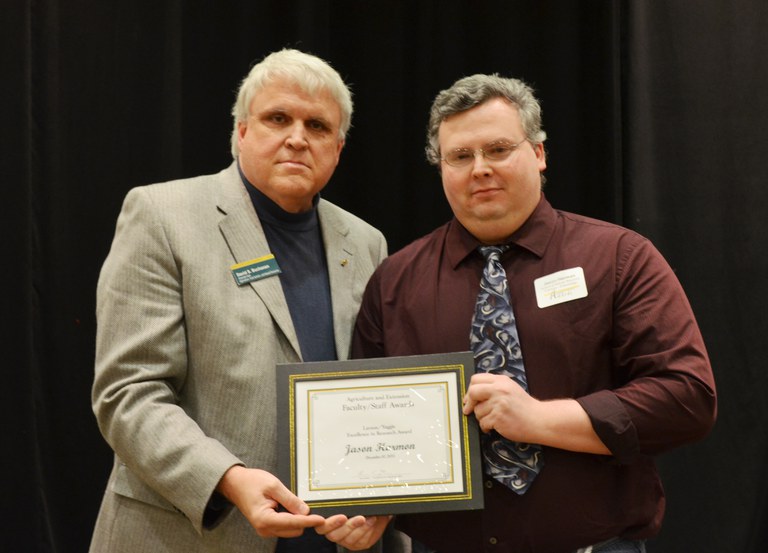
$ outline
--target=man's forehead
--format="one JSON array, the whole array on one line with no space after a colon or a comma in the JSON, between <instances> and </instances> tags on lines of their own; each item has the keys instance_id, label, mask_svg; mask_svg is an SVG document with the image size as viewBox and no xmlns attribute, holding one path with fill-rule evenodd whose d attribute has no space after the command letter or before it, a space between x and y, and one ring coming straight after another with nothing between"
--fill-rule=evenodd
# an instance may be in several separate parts
<instances>
[{"instance_id":1,"label":"man's forehead","mask_svg":"<svg viewBox=\"0 0 768 553\"><path fill-rule=\"evenodd\" d=\"M457 113L445 118L440 124L438 131L438 138L441 142L446 139L452 139L457 138L462 139L471 138L489 141L497 140L501 138L512 138L523 130L517 106L501 98L492 98L467 110Z\"/></svg>"},{"instance_id":2,"label":"man's forehead","mask_svg":"<svg viewBox=\"0 0 768 553\"><path fill-rule=\"evenodd\" d=\"M286 82L270 82L255 93L251 102L251 112L279 111L284 112L291 112L299 110L312 116L327 118L336 116L340 118L340 107L331 94L326 89L321 88L313 92L306 91L296 83Z\"/></svg>"}]
</instances>

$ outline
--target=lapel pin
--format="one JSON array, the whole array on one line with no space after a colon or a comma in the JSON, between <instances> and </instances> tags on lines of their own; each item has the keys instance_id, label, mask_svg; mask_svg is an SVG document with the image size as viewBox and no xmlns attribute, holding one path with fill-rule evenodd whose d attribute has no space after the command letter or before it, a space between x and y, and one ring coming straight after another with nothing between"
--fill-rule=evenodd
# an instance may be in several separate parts
<instances>
[{"instance_id":1,"label":"lapel pin","mask_svg":"<svg viewBox=\"0 0 768 553\"><path fill-rule=\"evenodd\" d=\"M340 263L342 267L344 267L348 264L348 260L346 259L342 259Z\"/></svg>"}]
</instances>

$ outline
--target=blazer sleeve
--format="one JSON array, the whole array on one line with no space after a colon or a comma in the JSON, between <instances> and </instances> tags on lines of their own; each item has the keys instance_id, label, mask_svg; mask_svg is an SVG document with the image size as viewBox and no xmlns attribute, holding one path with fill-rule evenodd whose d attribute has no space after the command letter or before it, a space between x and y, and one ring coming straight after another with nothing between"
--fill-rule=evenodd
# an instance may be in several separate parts
<instances>
[{"instance_id":1,"label":"blazer sleeve","mask_svg":"<svg viewBox=\"0 0 768 553\"><path fill-rule=\"evenodd\" d=\"M112 246L101 272L97 288L97 340L92 405L100 430L122 464L168 504L188 517L198 532L202 531L204 512L216 486L226 470L241 461L216 440L208 437L178 403L179 392L187 378L187 350L180 267L164 226L163 212L154 205L147 187L133 189L127 196L119 217Z\"/></svg>"}]
</instances>

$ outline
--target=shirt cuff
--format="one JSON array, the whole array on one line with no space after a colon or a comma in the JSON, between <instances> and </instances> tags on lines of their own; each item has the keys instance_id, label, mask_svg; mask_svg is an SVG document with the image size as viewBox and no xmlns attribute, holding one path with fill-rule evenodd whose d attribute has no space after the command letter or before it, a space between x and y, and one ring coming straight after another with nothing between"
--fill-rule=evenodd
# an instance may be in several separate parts
<instances>
[{"instance_id":1,"label":"shirt cuff","mask_svg":"<svg viewBox=\"0 0 768 553\"><path fill-rule=\"evenodd\" d=\"M584 409L590 418L593 427L597 435L611 452L617 462L621 464L629 464L637 458L640 452L637 430L622 402L614 393L608 390L603 390L575 399Z\"/></svg>"},{"instance_id":2,"label":"shirt cuff","mask_svg":"<svg viewBox=\"0 0 768 553\"><path fill-rule=\"evenodd\" d=\"M208 502L203 513L202 525L205 530L210 530L216 527L233 506L223 495L217 492L214 492Z\"/></svg>"}]
</instances>

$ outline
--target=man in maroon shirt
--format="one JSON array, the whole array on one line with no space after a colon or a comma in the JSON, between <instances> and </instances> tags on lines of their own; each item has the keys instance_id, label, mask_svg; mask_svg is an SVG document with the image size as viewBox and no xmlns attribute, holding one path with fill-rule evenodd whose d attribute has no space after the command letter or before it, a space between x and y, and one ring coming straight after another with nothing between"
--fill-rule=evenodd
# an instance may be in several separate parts
<instances>
[{"instance_id":1,"label":"man in maroon shirt","mask_svg":"<svg viewBox=\"0 0 768 553\"><path fill-rule=\"evenodd\" d=\"M706 436L716 417L715 385L705 346L686 296L670 267L647 239L623 227L553 209L541 192L546 162L540 108L530 88L519 80L479 74L460 80L437 96L432 107L428 135L427 158L438 167L454 219L386 259L369 281L356 326L352 355L359 357L382 357L470 350L470 328L483 267L479 245L509 245L501 261L506 272L530 393L506 375L474 374L465 398L465 414L473 413L484 433L493 430L512 441L543 445L544 466L525 494L518 494L486 475L484 484L485 508L479 511L419 514L397 517L396 525L415 539L414 548L442 553L493 552L525 553L616 552L645 551L645 540L659 533L666 500L652 456Z\"/></svg>"}]
</instances>

